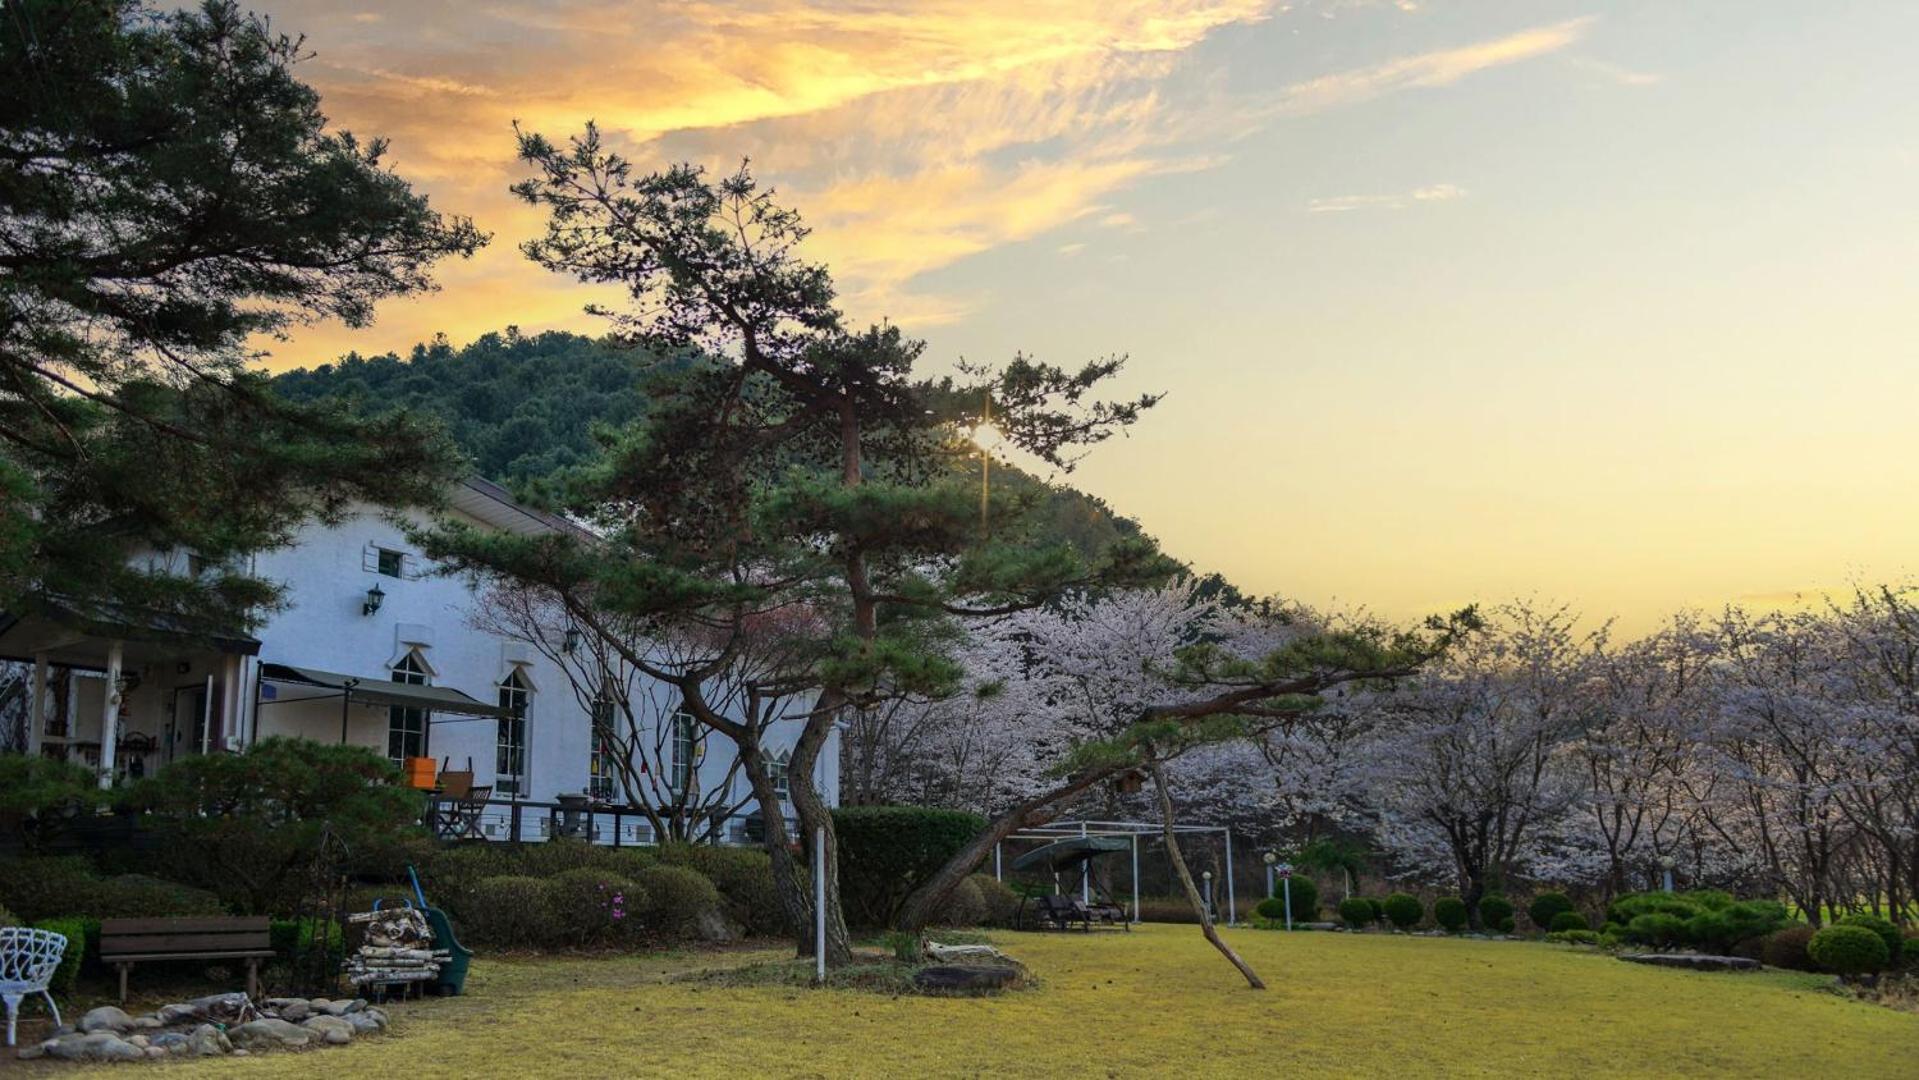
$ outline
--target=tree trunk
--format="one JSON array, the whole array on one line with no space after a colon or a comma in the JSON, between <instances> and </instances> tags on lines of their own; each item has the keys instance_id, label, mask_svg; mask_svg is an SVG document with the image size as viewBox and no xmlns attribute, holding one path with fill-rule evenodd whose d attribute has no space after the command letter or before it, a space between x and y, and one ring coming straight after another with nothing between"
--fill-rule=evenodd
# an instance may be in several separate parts
<instances>
[{"instance_id":1,"label":"tree trunk","mask_svg":"<svg viewBox=\"0 0 1919 1080\"><path fill-rule=\"evenodd\" d=\"M1162 816L1164 838L1172 865L1191 904L1199 917L1203 935L1246 979L1253 990L1265 990L1265 985L1259 977L1219 936L1201 895L1193 880L1178 843L1174 825L1174 808L1159 764L1155 760L1150 767L1157 792Z\"/></svg>"},{"instance_id":2,"label":"tree trunk","mask_svg":"<svg viewBox=\"0 0 1919 1080\"><path fill-rule=\"evenodd\" d=\"M787 829L782 804L768 773L763 752L754 740L740 740L735 742L743 768L758 804L764 826L764 846L769 856L772 877L788 929L796 938L800 955L811 955L807 946L811 929L815 925L811 885L808 876L796 860L791 836Z\"/></svg>"},{"instance_id":3,"label":"tree trunk","mask_svg":"<svg viewBox=\"0 0 1919 1080\"><path fill-rule=\"evenodd\" d=\"M814 770L833 723L833 709L821 712L816 704L816 713L808 718L807 725L793 751L788 770L789 792L803 831L802 842L811 866L820 834L824 833L825 935L824 942L814 942L818 914L808 897L809 919L800 930L801 956L813 956L815 948L823 948L828 967L844 966L852 960L851 944L840 897L837 867L837 838L829 808L821 797L814 783Z\"/></svg>"}]
</instances>

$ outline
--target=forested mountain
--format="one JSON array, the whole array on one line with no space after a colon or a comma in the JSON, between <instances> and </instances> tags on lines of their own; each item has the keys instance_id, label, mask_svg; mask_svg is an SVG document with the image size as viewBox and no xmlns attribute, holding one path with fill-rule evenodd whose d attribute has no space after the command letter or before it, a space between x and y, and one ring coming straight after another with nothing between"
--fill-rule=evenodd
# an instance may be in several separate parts
<instances>
[{"instance_id":1,"label":"forested mountain","mask_svg":"<svg viewBox=\"0 0 1919 1080\"><path fill-rule=\"evenodd\" d=\"M596 421L620 426L643 414L646 403L634 377L635 354L583 335L557 331L528 336L509 326L504 333L489 333L457 350L443 338L416 346L406 358L391 354L369 358L352 353L336 363L287 372L274 378L274 387L297 403L343 397L371 415L406 408L439 418L482 476L510 486L523 486L592 457L590 433ZM1121 536L1138 533L1138 523L1114 513L1103 501L1063 485L1052 485L1046 499L1045 528L1089 555ZM995 484L1040 483L1013 470L995 470Z\"/></svg>"}]
</instances>

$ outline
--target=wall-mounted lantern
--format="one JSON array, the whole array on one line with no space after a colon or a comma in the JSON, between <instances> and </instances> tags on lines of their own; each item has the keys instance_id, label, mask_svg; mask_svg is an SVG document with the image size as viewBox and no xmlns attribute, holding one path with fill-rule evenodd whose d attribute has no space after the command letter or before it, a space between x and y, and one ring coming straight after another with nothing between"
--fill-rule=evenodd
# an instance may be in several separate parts
<instances>
[{"instance_id":1,"label":"wall-mounted lantern","mask_svg":"<svg viewBox=\"0 0 1919 1080\"><path fill-rule=\"evenodd\" d=\"M568 628L564 633L562 649L565 654L573 654L577 649L581 640L581 635L579 630L575 628Z\"/></svg>"},{"instance_id":2,"label":"wall-mounted lantern","mask_svg":"<svg viewBox=\"0 0 1919 1080\"><path fill-rule=\"evenodd\" d=\"M380 610L384 599L384 593L376 582L366 593L362 610L364 615L369 616Z\"/></svg>"}]
</instances>

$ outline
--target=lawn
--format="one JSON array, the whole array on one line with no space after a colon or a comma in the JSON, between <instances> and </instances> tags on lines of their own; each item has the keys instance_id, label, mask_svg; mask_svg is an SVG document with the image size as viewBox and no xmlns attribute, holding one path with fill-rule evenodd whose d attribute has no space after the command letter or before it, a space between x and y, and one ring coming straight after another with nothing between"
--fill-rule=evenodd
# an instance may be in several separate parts
<instances>
[{"instance_id":1,"label":"lawn","mask_svg":"<svg viewBox=\"0 0 1919 1080\"><path fill-rule=\"evenodd\" d=\"M765 959L768 953L676 954L633 959L476 960L467 998L399 1008L393 1035L344 1048L158 1067L166 1076L403 1076L407 1079L498 1076L904 1076L919 1075L1110 1076L1322 1074L1423 1076L1572 1075L1577 1076L1768 1075L1906 1077L1919 1076L1919 1016L1849 1001L1820 989L1825 979L1794 974L1710 975L1645 968L1605 956L1541 944L1337 934L1231 931L1231 939L1273 988L1252 993L1190 926L1159 925L1126 935L999 935L1000 945L1026 961L1042 983L1038 989L990 999L893 998L861 992L719 987L667 981L690 968Z\"/></svg>"}]
</instances>

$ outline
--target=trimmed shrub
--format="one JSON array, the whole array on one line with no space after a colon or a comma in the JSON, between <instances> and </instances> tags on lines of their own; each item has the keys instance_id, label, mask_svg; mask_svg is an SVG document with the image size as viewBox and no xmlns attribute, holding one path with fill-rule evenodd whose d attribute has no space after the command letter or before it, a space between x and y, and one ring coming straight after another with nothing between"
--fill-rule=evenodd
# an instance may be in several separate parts
<instances>
[{"instance_id":1,"label":"trimmed shrub","mask_svg":"<svg viewBox=\"0 0 1919 1080\"><path fill-rule=\"evenodd\" d=\"M1546 941L1554 943L1597 946L1601 943L1601 935L1589 929L1581 928L1570 928L1550 932L1545 937ZM1573 913L1561 912L1554 919Z\"/></svg>"},{"instance_id":2,"label":"trimmed shrub","mask_svg":"<svg viewBox=\"0 0 1919 1080\"><path fill-rule=\"evenodd\" d=\"M1485 928L1501 932L1511 932L1514 924L1513 919L1514 905L1502 896L1490 895L1480 899L1479 908L1481 924Z\"/></svg>"},{"instance_id":3,"label":"trimmed shrub","mask_svg":"<svg viewBox=\"0 0 1919 1080\"><path fill-rule=\"evenodd\" d=\"M1464 901L1457 897L1448 896L1439 898L1434 902L1433 909L1435 921L1445 930L1456 933L1465 928L1468 922L1468 910Z\"/></svg>"},{"instance_id":4,"label":"trimmed shrub","mask_svg":"<svg viewBox=\"0 0 1919 1080\"><path fill-rule=\"evenodd\" d=\"M1698 889L1678 894L1683 900L1705 911L1718 911L1732 906L1735 902L1731 894L1720 890Z\"/></svg>"},{"instance_id":5,"label":"trimmed shrub","mask_svg":"<svg viewBox=\"0 0 1919 1080\"><path fill-rule=\"evenodd\" d=\"M932 921L934 925L958 928L978 927L986 918L986 905L978 885L974 879L978 874L963 880L944 898L934 914Z\"/></svg>"},{"instance_id":6,"label":"trimmed shrub","mask_svg":"<svg viewBox=\"0 0 1919 1080\"><path fill-rule=\"evenodd\" d=\"M1317 885L1311 879L1300 876L1289 878L1289 886L1285 886L1275 893L1279 899L1284 900L1284 887L1290 887L1293 918L1295 922L1316 921L1319 908L1319 891ZM1278 917L1284 919L1283 913Z\"/></svg>"},{"instance_id":7,"label":"trimmed shrub","mask_svg":"<svg viewBox=\"0 0 1919 1080\"><path fill-rule=\"evenodd\" d=\"M1842 924L1824 928L1815 933L1808 944L1809 957L1822 969L1844 976L1855 976L1883 970L1889 963L1890 955L1883 938L1871 929L1863 926Z\"/></svg>"},{"instance_id":8,"label":"trimmed shrub","mask_svg":"<svg viewBox=\"0 0 1919 1080\"><path fill-rule=\"evenodd\" d=\"M633 880L640 893L638 902L631 896L627 897L626 911L639 915L639 926L649 933L673 939L684 939L697 936L703 920L722 908L722 897L711 881L693 869L684 866L656 865L643 869Z\"/></svg>"},{"instance_id":9,"label":"trimmed shrub","mask_svg":"<svg viewBox=\"0 0 1919 1080\"><path fill-rule=\"evenodd\" d=\"M849 924L864 927L890 926L901 905L914 889L938 870L986 827L985 819L967 812L911 807L861 807L843 807L833 811L842 899Z\"/></svg>"},{"instance_id":10,"label":"trimmed shrub","mask_svg":"<svg viewBox=\"0 0 1919 1080\"><path fill-rule=\"evenodd\" d=\"M1409 930L1420 922L1424 916L1424 907L1418 899L1408 894L1402 892L1390 894L1383 902L1383 907L1387 916L1396 928L1403 930Z\"/></svg>"},{"instance_id":11,"label":"trimmed shrub","mask_svg":"<svg viewBox=\"0 0 1919 1080\"><path fill-rule=\"evenodd\" d=\"M1627 938L1635 943L1660 947L1667 947L1684 941L1686 937L1686 921L1676 915L1658 912L1636 916L1627 925Z\"/></svg>"},{"instance_id":12,"label":"trimmed shrub","mask_svg":"<svg viewBox=\"0 0 1919 1080\"><path fill-rule=\"evenodd\" d=\"M1186 898L1182 895L1175 897L1142 897L1139 904L1141 919L1146 922L1192 924L1199 924L1199 918Z\"/></svg>"},{"instance_id":13,"label":"trimmed shrub","mask_svg":"<svg viewBox=\"0 0 1919 1080\"><path fill-rule=\"evenodd\" d=\"M98 905L100 882L85 859L77 856L60 857L27 857L0 859L0 902L25 920L40 920L81 913L91 913Z\"/></svg>"},{"instance_id":14,"label":"trimmed shrub","mask_svg":"<svg viewBox=\"0 0 1919 1080\"><path fill-rule=\"evenodd\" d=\"M1255 906L1255 915L1268 920L1283 921L1285 917L1285 903L1280 897L1269 897L1259 901Z\"/></svg>"},{"instance_id":15,"label":"trimmed shrub","mask_svg":"<svg viewBox=\"0 0 1919 1080\"><path fill-rule=\"evenodd\" d=\"M1602 935L1609 934L1618 937L1623 937L1625 934L1625 928L1622 924L1611 921L1606 921L1601 926L1599 931Z\"/></svg>"},{"instance_id":16,"label":"trimmed shrub","mask_svg":"<svg viewBox=\"0 0 1919 1080\"><path fill-rule=\"evenodd\" d=\"M1559 933L1575 931L1592 932L1585 916L1576 911L1568 910L1558 911L1553 915L1547 928L1550 932Z\"/></svg>"},{"instance_id":17,"label":"trimmed shrub","mask_svg":"<svg viewBox=\"0 0 1919 1080\"><path fill-rule=\"evenodd\" d=\"M1801 925L1789 927L1775 932L1765 939L1760 958L1765 965L1789 970L1808 971L1817 970L1817 966L1809 956L1808 945L1815 932L1812 927Z\"/></svg>"},{"instance_id":18,"label":"trimmed shrub","mask_svg":"<svg viewBox=\"0 0 1919 1080\"><path fill-rule=\"evenodd\" d=\"M1372 909L1372 920L1376 922L1386 921L1386 914L1383 900L1375 897L1364 898Z\"/></svg>"},{"instance_id":19,"label":"trimmed shrub","mask_svg":"<svg viewBox=\"0 0 1919 1080\"><path fill-rule=\"evenodd\" d=\"M74 994L81 969L93 941L97 936L97 922L77 917L64 917L42 920L34 924L35 928L51 931L66 936L67 944L60 962L50 981L50 991L59 997L71 998Z\"/></svg>"},{"instance_id":20,"label":"trimmed shrub","mask_svg":"<svg viewBox=\"0 0 1919 1080\"><path fill-rule=\"evenodd\" d=\"M770 857L761 849L675 843L660 846L656 851L658 861L663 865L685 866L702 874L719 890L728 917L751 935L773 936L791 933L772 875Z\"/></svg>"},{"instance_id":21,"label":"trimmed shrub","mask_svg":"<svg viewBox=\"0 0 1919 1080\"><path fill-rule=\"evenodd\" d=\"M1861 913L1846 916L1837 921L1837 925L1862 927L1875 933L1886 943L1888 951L1887 967L1897 967L1901 960L1904 943L1904 936L1900 929L1891 922L1880 917Z\"/></svg>"},{"instance_id":22,"label":"trimmed shrub","mask_svg":"<svg viewBox=\"0 0 1919 1080\"><path fill-rule=\"evenodd\" d=\"M102 918L136 918L226 914L226 908L212 892L143 875L129 874L103 880L99 885L96 906L86 913Z\"/></svg>"},{"instance_id":23,"label":"trimmed shrub","mask_svg":"<svg viewBox=\"0 0 1919 1080\"><path fill-rule=\"evenodd\" d=\"M1572 927L1561 927L1553 925L1554 918L1560 914L1575 911L1575 905L1564 892L1550 891L1539 894L1532 899L1527 909L1528 918L1534 927L1542 931L1568 929ZM1580 928L1584 928L1585 924L1582 918Z\"/></svg>"},{"instance_id":24,"label":"trimmed shrub","mask_svg":"<svg viewBox=\"0 0 1919 1080\"><path fill-rule=\"evenodd\" d=\"M538 944L545 935L549 904L546 882L530 876L513 875L492 877L478 881L463 901L458 935L466 944L480 944L498 947L525 947Z\"/></svg>"},{"instance_id":25,"label":"trimmed shrub","mask_svg":"<svg viewBox=\"0 0 1919 1080\"><path fill-rule=\"evenodd\" d=\"M987 874L974 874L971 879L980 891L985 911L982 921L983 925L1006 928L1012 927L1016 919L1020 902L1019 894L1003 882Z\"/></svg>"},{"instance_id":26,"label":"trimmed shrub","mask_svg":"<svg viewBox=\"0 0 1919 1080\"><path fill-rule=\"evenodd\" d=\"M1624 894L1613 901L1607 911L1607 920L1629 926L1633 918L1647 914L1662 914L1671 915L1684 920L1699 914L1706 909L1699 904L1685 898L1681 895L1661 892Z\"/></svg>"},{"instance_id":27,"label":"trimmed shrub","mask_svg":"<svg viewBox=\"0 0 1919 1080\"><path fill-rule=\"evenodd\" d=\"M1375 921L1374 906L1369 900L1359 897L1354 897L1342 901L1338 907L1338 912L1342 921L1350 928L1356 930L1362 929Z\"/></svg>"},{"instance_id":28,"label":"trimmed shrub","mask_svg":"<svg viewBox=\"0 0 1919 1080\"><path fill-rule=\"evenodd\" d=\"M634 881L596 869L583 867L561 872L543 881L547 922L544 928L534 930L529 935L536 944L563 946L589 946L605 944L633 933L639 925L639 911L647 909L649 897Z\"/></svg>"},{"instance_id":29,"label":"trimmed shrub","mask_svg":"<svg viewBox=\"0 0 1919 1080\"><path fill-rule=\"evenodd\" d=\"M2 904L0 904L0 926L14 926L23 925L13 913Z\"/></svg>"},{"instance_id":30,"label":"trimmed shrub","mask_svg":"<svg viewBox=\"0 0 1919 1080\"><path fill-rule=\"evenodd\" d=\"M1788 924L1789 918L1784 906L1774 901L1745 901L1705 910L1686 920L1686 935L1691 943L1700 947L1726 951L1743 941L1760 938Z\"/></svg>"}]
</instances>

